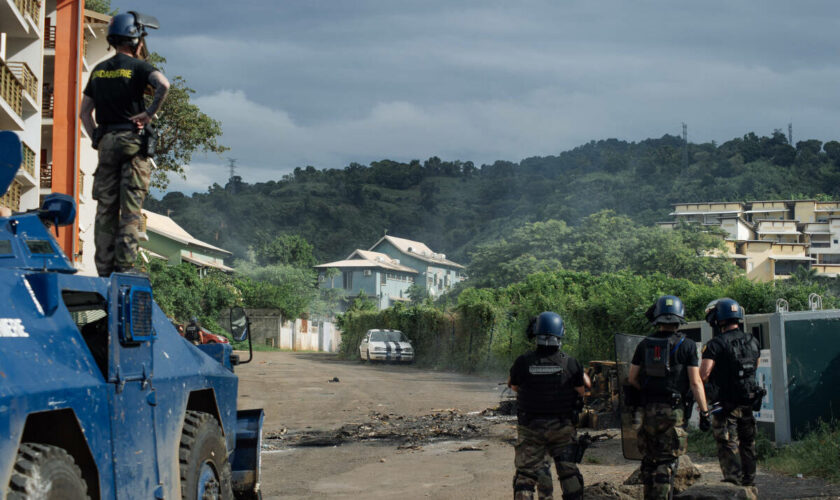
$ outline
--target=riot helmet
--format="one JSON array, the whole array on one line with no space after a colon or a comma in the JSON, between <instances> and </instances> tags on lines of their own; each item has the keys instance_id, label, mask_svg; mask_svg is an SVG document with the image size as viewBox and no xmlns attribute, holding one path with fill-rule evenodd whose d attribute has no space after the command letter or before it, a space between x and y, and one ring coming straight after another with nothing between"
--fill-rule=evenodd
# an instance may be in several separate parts
<instances>
[{"instance_id":1,"label":"riot helmet","mask_svg":"<svg viewBox=\"0 0 840 500\"><path fill-rule=\"evenodd\" d=\"M193 316L190 321L190 324L193 325L197 324L197 317Z\"/></svg>"},{"instance_id":2,"label":"riot helmet","mask_svg":"<svg viewBox=\"0 0 840 500\"><path fill-rule=\"evenodd\" d=\"M681 299L672 295L665 295L658 298L656 302L646 311L645 316L653 325L664 324L681 324L686 323L685 318L685 308Z\"/></svg>"},{"instance_id":3,"label":"riot helmet","mask_svg":"<svg viewBox=\"0 0 840 500\"><path fill-rule=\"evenodd\" d=\"M156 18L133 11L128 12L115 15L111 19L108 29L107 41L114 46L123 45L127 45L133 48L137 47L141 38L147 35L146 28L159 29L159 24Z\"/></svg>"},{"instance_id":4,"label":"riot helmet","mask_svg":"<svg viewBox=\"0 0 840 500\"><path fill-rule=\"evenodd\" d=\"M537 346L558 347L561 345L561 341L565 334L565 328L564 323L560 315L554 312L547 311L542 313L537 316L533 329L533 333L536 337Z\"/></svg>"},{"instance_id":5,"label":"riot helmet","mask_svg":"<svg viewBox=\"0 0 840 500\"><path fill-rule=\"evenodd\" d=\"M730 298L722 298L713 301L708 304L705 310L705 317L707 322L714 328L719 328L727 324L741 322L744 318L744 310L738 302Z\"/></svg>"}]
</instances>

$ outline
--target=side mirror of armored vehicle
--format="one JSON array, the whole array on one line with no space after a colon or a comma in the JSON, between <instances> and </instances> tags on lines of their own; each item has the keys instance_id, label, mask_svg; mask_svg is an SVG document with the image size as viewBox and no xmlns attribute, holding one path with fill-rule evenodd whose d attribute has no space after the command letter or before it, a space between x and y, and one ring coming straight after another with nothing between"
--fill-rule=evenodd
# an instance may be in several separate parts
<instances>
[{"instance_id":1,"label":"side mirror of armored vehicle","mask_svg":"<svg viewBox=\"0 0 840 500\"><path fill-rule=\"evenodd\" d=\"M76 207L75 200L69 195L61 193L51 193L45 197L38 215L43 222L52 224L55 229L56 235L58 235L58 227L70 225L74 222L76 215Z\"/></svg>"},{"instance_id":2,"label":"side mirror of armored vehicle","mask_svg":"<svg viewBox=\"0 0 840 500\"><path fill-rule=\"evenodd\" d=\"M235 340L239 341L243 341L249 336L248 327L248 318L243 308L238 306L231 309L230 316L231 332Z\"/></svg>"},{"instance_id":3,"label":"side mirror of armored vehicle","mask_svg":"<svg viewBox=\"0 0 840 500\"><path fill-rule=\"evenodd\" d=\"M239 360L238 355L236 364L245 364L251 362L253 358L253 354L252 341L250 333L250 322L245 311L242 307L237 306L231 309L230 314L231 333L235 340L240 342L245 340L247 337L249 350L249 358L243 361Z\"/></svg>"},{"instance_id":4,"label":"side mirror of armored vehicle","mask_svg":"<svg viewBox=\"0 0 840 500\"><path fill-rule=\"evenodd\" d=\"M14 132L8 131L0 131L0 196L4 195L11 185L19 168L22 161L22 148L20 140Z\"/></svg>"}]
</instances>

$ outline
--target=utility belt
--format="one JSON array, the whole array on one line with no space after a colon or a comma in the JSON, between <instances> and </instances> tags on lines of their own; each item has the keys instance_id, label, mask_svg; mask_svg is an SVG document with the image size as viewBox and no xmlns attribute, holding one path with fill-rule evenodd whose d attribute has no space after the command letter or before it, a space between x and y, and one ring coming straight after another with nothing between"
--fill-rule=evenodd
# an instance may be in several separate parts
<instances>
[{"instance_id":1,"label":"utility belt","mask_svg":"<svg viewBox=\"0 0 840 500\"><path fill-rule=\"evenodd\" d=\"M145 157L151 157L155 155L158 138L156 130L149 124L145 125L143 129L138 129L134 123L121 123L119 124L106 124L96 127L92 138L92 144L94 149L98 149L99 142L106 134L117 132L133 131L141 136L142 140L142 144L140 154Z\"/></svg>"},{"instance_id":2,"label":"utility belt","mask_svg":"<svg viewBox=\"0 0 840 500\"><path fill-rule=\"evenodd\" d=\"M721 401L721 405L726 412L729 412L736 407L743 406L751 407L754 412L760 411L763 399L767 392L763 387L758 387L751 393L752 397L745 401L740 402L726 401Z\"/></svg>"},{"instance_id":3,"label":"utility belt","mask_svg":"<svg viewBox=\"0 0 840 500\"><path fill-rule=\"evenodd\" d=\"M578 420L578 415L576 412L558 413L552 413L548 414L520 411L517 414L518 424L526 426L536 421L543 420L569 420L572 424L576 425Z\"/></svg>"},{"instance_id":4,"label":"utility belt","mask_svg":"<svg viewBox=\"0 0 840 500\"><path fill-rule=\"evenodd\" d=\"M682 408L684 399L680 393L672 393L669 395L651 395L643 394L643 400L645 405L652 404L669 404L673 409Z\"/></svg>"},{"instance_id":5,"label":"utility belt","mask_svg":"<svg viewBox=\"0 0 840 500\"><path fill-rule=\"evenodd\" d=\"M134 123L123 123L121 124L106 124L99 127L103 129L103 135L111 132L126 131L140 131Z\"/></svg>"}]
</instances>

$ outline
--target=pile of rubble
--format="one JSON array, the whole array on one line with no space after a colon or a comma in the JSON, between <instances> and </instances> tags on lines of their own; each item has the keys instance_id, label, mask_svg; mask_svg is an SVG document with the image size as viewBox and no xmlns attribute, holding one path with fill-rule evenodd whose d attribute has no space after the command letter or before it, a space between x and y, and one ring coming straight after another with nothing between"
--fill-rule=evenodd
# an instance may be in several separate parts
<instances>
[{"instance_id":1,"label":"pile of rubble","mask_svg":"<svg viewBox=\"0 0 840 500\"><path fill-rule=\"evenodd\" d=\"M387 413L373 412L367 422L346 424L335 430L330 431L272 432L266 433L265 438L270 447L293 447L336 446L349 442L372 441L382 441L396 443L401 448L409 448L432 441L444 439L469 439L486 435L489 422L479 414L465 414L453 409L448 409L434 412L425 416L410 417Z\"/></svg>"}]
</instances>

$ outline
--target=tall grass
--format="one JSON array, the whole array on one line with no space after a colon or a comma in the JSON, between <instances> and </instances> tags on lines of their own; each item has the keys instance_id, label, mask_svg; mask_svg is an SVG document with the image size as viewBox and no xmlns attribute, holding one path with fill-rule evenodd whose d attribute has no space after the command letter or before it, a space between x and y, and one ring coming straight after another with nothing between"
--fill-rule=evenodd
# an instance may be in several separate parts
<instances>
[{"instance_id":1,"label":"tall grass","mask_svg":"<svg viewBox=\"0 0 840 500\"><path fill-rule=\"evenodd\" d=\"M840 482L840 422L836 421L830 423L821 422L815 429L803 436L800 440L778 449L774 455L764 460L763 464L769 469L789 475L802 474L806 476L814 476L823 478L833 482Z\"/></svg>"},{"instance_id":2,"label":"tall grass","mask_svg":"<svg viewBox=\"0 0 840 500\"><path fill-rule=\"evenodd\" d=\"M759 432L756 441L756 453L761 464L768 469L791 476L798 474L822 478L832 482L840 482L840 422L836 421L831 423L822 422L814 429L802 436L800 440L785 446L777 448L764 432ZM712 432L703 432L697 429L691 429L688 434L688 453L695 456L716 457L716 445Z\"/></svg>"}]
</instances>

